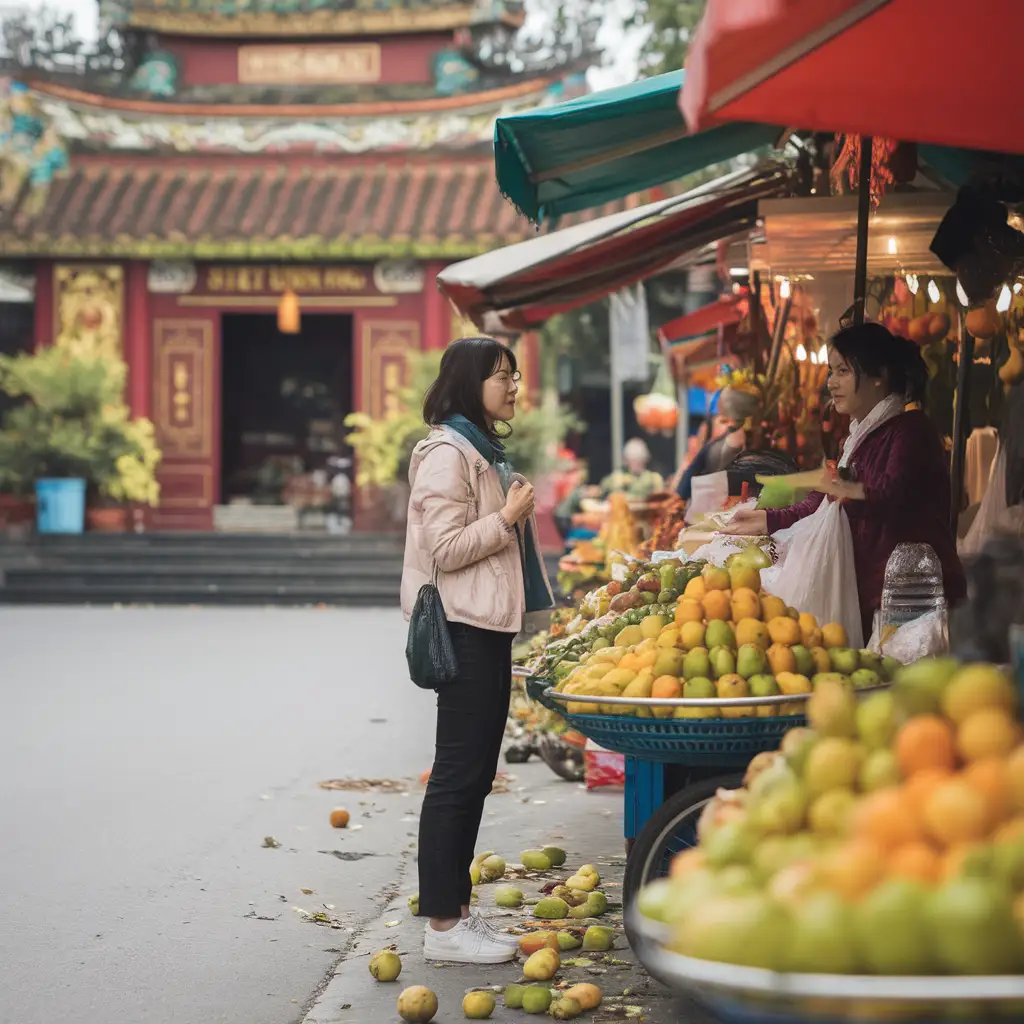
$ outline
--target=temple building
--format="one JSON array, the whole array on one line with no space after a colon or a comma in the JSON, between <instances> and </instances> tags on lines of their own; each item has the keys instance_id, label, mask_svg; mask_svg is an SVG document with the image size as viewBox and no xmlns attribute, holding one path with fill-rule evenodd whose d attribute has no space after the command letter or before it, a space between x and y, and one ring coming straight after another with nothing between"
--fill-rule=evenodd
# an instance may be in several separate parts
<instances>
[{"instance_id":1,"label":"temple building","mask_svg":"<svg viewBox=\"0 0 1024 1024\"><path fill-rule=\"evenodd\" d=\"M383 416L405 380L409 353L442 347L465 330L434 284L444 265L526 237L534 230L501 196L494 181L491 145L495 117L561 100L584 90L584 61L523 71L478 59L482 37L516 29L524 15L519 4L467 0L120 0L102 8L125 46L109 67L68 68L49 62L24 63L0 80L0 339L5 347L49 344L66 332L89 333L124 356L132 411L153 419L163 454L160 507L149 516L153 530L209 530L224 509L280 499L291 474L321 470L329 458L346 454L344 417L355 410Z\"/></svg>"}]
</instances>

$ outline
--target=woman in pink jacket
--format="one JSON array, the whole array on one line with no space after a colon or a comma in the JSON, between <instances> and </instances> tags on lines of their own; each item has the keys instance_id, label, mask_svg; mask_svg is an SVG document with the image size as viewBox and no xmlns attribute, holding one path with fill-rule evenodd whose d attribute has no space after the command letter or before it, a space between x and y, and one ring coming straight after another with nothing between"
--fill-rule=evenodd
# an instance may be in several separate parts
<instances>
[{"instance_id":1,"label":"woman in pink jacket","mask_svg":"<svg viewBox=\"0 0 1024 1024\"><path fill-rule=\"evenodd\" d=\"M425 929L425 955L428 959L472 963L500 963L515 956L517 940L500 932L470 908L471 888L469 872L484 806L496 772L510 702L512 641L522 627L524 612L552 607L553 601L537 546L533 486L513 472L503 449L498 425L513 420L520 376L513 351L491 338L465 338L451 344L442 358L439 376L424 398L424 420L434 429L414 450L410 470L411 487L402 589L402 608L408 619L421 587L435 577L460 668L457 679L439 690L435 758L422 808L418 844L420 915L430 918Z\"/></svg>"}]
</instances>

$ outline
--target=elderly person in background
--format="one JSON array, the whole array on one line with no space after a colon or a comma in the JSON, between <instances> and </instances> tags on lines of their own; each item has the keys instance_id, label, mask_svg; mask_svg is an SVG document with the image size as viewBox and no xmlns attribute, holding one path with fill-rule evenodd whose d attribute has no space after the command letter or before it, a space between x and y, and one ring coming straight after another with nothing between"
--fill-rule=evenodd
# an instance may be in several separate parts
<instances>
[{"instance_id":1,"label":"elderly person in background","mask_svg":"<svg viewBox=\"0 0 1024 1024\"><path fill-rule=\"evenodd\" d=\"M719 395L717 414L719 421L714 432L718 435L704 445L683 474L676 489L679 496L685 500L691 500L692 478L726 471L739 454L745 450L747 442L745 423L757 410L758 398L749 392L726 388Z\"/></svg>"}]
</instances>

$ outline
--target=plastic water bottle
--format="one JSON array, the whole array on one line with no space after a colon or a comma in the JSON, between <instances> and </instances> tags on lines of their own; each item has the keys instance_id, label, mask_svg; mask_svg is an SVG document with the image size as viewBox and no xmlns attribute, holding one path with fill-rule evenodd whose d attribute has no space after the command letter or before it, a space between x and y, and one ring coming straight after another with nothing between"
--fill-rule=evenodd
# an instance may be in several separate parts
<instances>
[{"instance_id":1,"label":"plastic water bottle","mask_svg":"<svg viewBox=\"0 0 1024 1024\"><path fill-rule=\"evenodd\" d=\"M883 583L880 632L882 652L886 653L886 644L897 630L927 615L933 616L934 621L927 630L922 630L922 643L929 647L928 653L944 653L948 648L948 616L943 583L942 566L931 545L904 543L897 546L887 563ZM934 649L936 633L939 637L940 652Z\"/></svg>"}]
</instances>

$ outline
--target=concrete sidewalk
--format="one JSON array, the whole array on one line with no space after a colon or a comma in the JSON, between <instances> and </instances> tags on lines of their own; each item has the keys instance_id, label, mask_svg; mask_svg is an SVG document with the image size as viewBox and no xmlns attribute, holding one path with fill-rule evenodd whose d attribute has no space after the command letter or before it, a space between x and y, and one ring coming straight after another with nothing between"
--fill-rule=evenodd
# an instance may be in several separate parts
<instances>
[{"instance_id":1,"label":"concrete sidewalk","mask_svg":"<svg viewBox=\"0 0 1024 1024\"><path fill-rule=\"evenodd\" d=\"M599 985L604 993L604 1004L585 1019L597 1022L633 1020L656 1024L685 1020L690 1024L711 1024L711 1019L675 999L639 967L624 938L620 900L623 865L622 791L585 792L582 787L557 780L543 765L514 766L518 777L511 796L491 798L479 846L500 853L510 865L517 862L522 850L555 843L566 849L569 858L563 869L514 881L528 897L538 894L543 884L553 878L563 879L583 863L593 863L602 875L602 886L613 905L601 920L616 929L615 949L609 953L565 952L558 981L567 985L584 981ZM485 987L500 988L522 979L522 957L506 965L482 966L425 963L422 953L424 920L413 917L406 900L416 889L415 855L411 852L406 884L375 922L359 932L327 985L304 1018L304 1024L379 1024L397 1019L396 999L405 986L422 984L438 995L440 1024L464 1020L461 1001L468 990ZM398 983L376 983L368 971L368 960L378 949L395 946L404 963ZM494 885L479 885L480 907L490 915L501 914L500 921L515 935L530 917L528 907L516 912L500 911L493 904ZM500 995L492 1021L524 1020L523 1011L506 1009Z\"/></svg>"}]
</instances>

